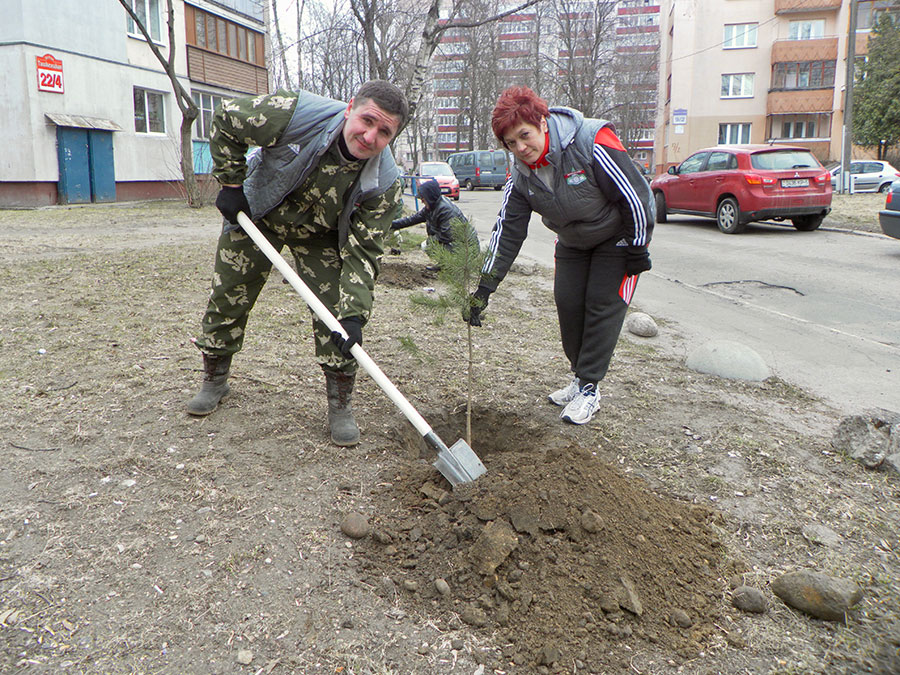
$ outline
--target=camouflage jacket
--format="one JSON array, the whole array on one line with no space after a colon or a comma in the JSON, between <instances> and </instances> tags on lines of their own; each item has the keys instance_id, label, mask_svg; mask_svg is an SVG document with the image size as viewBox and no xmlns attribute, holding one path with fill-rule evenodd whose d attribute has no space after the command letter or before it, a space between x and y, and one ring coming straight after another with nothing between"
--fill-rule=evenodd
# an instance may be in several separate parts
<instances>
[{"instance_id":1,"label":"camouflage jacket","mask_svg":"<svg viewBox=\"0 0 900 675\"><path fill-rule=\"evenodd\" d=\"M282 204L288 195L303 185L319 167L321 160L343 129L346 104L306 92L289 92L281 90L273 94L227 100L215 111L210 134L210 150L214 163L213 174L221 184L243 184L253 220L260 219ZM396 184L401 174L388 147L380 155L363 162L358 175L338 206L337 220L340 248L346 244L349 234L351 217L355 216L363 221L380 219L386 206L401 208ZM246 159L247 149L257 145L259 149ZM385 199L396 204L384 204Z\"/></svg>"}]
</instances>

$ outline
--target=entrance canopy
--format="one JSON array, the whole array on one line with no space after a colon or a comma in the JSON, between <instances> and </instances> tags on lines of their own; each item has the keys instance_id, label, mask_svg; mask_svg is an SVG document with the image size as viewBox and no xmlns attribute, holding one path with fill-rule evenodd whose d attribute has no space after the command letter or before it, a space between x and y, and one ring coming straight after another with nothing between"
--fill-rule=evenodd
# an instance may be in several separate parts
<instances>
[{"instance_id":1,"label":"entrance canopy","mask_svg":"<svg viewBox=\"0 0 900 675\"><path fill-rule=\"evenodd\" d=\"M119 125L112 121L107 119L56 113L45 113L45 117L51 122L59 127L65 127L91 129L106 131L121 131L123 130Z\"/></svg>"}]
</instances>

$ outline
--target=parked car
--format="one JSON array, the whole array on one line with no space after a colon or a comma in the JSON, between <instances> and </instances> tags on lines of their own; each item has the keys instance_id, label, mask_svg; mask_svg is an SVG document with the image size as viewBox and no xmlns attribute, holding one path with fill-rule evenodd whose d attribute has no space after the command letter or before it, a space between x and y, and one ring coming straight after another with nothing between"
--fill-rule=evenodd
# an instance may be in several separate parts
<instances>
[{"instance_id":1,"label":"parked car","mask_svg":"<svg viewBox=\"0 0 900 675\"><path fill-rule=\"evenodd\" d=\"M878 192L885 193L889 191L892 183L900 178L900 173L887 162L878 160L858 160L850 162L850 174L854 192ZM836 188L841 167L838 165L830 169L832 190Z\"/></svg>"},{"instance_id":2,"label":"parked car","mask_svg":"<svg viewBox=\"0 0 900 675\"><path fill-rule=\"evenodd\" d=\"M441 161L428 161L420 164L416 174L421 180L426 180L430 178L435 178L440 186L442 195L447 196L455 200L459 200L460 196L459 182L449 164Z\"/></svg>"},{"instance_id":3,"label":"parked car","mask_svg":"<svg viewBox=\"0 0 900 675\"><path fill-rule=\"evenodd\" d=\"M889 236L900 239L900 180L893 182L890 190L886 193L885 209L879 212L879 221L883 231Z\"/></svg>"},{"instance_id":4,"label":"parked car","mask_svg":"<svg viewBox=\"0 0 900 675\"><path fill-rule=\"evenodd\" d=\"M470 191L478 187L492 187L496 190L500 190L505 184L509 175L509 164L507 152L500 150L478 150L455 153L450 155L447 160L454 172L461 186Z\"/></svg>"},{"instance_id":5,"label":"parked car","mask_svg":"<svg viewBox=\"0 0 900 675\"><path fill-rule=\"evenodd\" d=\"M668 214L676 213L713 217L722 233L732 234L742 232L750 221L790 219L796 230L809 231L817 229L831 209L832 192L829 173L807 148L777 145L742 145L738 146L718 146L700 150L652 181L651 186L656 202L658 222L665 223Z\"/></svg>"}]
</instances>

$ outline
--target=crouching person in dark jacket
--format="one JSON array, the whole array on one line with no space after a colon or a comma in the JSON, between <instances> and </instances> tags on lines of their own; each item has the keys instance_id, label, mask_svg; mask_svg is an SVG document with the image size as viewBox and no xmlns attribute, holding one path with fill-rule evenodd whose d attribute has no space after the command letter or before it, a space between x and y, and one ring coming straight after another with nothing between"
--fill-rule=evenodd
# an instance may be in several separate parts
<instances>
[{"instance_id":1,"label":"crouching person in dark jacket","mask_svg":"<svg viewBox=\"0 0 900 675\"><path fill-rule=\"evenodd\" d=\"M467 235L471 241L478 243L477 234L468 222L461 210L441 195L440 188L436 180L429 180L421 184L418 189L418 196L422 199L423 208L413 215L392 221L391 230L398 230L422 223L426 223L426 232L429 238L443 246L452 249L454 241L453 222L459 220L465 224Z\"/></svg>"}]
</instances>

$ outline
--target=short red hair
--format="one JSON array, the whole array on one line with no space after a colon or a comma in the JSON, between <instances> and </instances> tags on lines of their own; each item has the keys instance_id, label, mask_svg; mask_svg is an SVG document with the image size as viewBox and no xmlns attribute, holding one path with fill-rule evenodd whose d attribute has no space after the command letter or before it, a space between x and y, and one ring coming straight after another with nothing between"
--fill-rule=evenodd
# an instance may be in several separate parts
<instances>
[{"instance_id":1,"label":"short red hair","mask_svg":"<svg viewBox=\"0 0 900 675\"><path fill-rule=\"evenodd\" d=\"M503 138L510 129L522 123L540 126L541 119L549 114L548 103L529 88L514 86L505 90L498 99L492 114L491 126L496 137L505 146Z\"/></svg>"}]
</instances>

